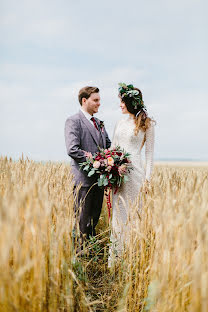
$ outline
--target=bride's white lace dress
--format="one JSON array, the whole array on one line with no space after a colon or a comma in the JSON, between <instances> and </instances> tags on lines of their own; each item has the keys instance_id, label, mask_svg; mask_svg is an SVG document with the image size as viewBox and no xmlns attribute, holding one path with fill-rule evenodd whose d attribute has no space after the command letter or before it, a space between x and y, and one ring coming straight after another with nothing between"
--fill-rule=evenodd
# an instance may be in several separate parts
<instances>
[{"instance_id":1,"label":"bride's white lace dress","mask_svg":"<svg viewBox=\"0 0 208 312\"><path fill-rule=\"evenodd\" d=\"M129 180L124 184L121 187L116 194L113 194L112 201L112 228L110 240L111 240L111 244L109 252L109 266L111 266L114 256L121 254L124 247L128 239L129 226L131 226L131 222L127 222L129 219L133 207L139 207L141 210L141 202L139 194L140 188L145 180L150 180L153 167L154 134L154 124L152 121L150 127L144 132L140 130L135 137L134 130L135 126L133 118L129 117L119 121L116 126L112 143L113 148L118 145L126 151L131 154L130 159L131 159L133 168L128 175ZM145 154L146 166L144 166L141 155L141 152L143 145L145 139Z\"/></svg>"}]
</instances>

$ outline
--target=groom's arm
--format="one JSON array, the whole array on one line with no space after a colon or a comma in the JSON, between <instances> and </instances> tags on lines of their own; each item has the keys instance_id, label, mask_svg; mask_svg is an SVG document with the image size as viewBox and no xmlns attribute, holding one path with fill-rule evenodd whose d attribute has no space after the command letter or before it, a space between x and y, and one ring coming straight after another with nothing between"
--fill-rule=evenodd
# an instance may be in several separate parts
<instances>
[{"instance_id":1,"label":"groom's arm","mask_svg":"<svg viewBox=\"0 0 208 312\"><path fill-rule=\"evenodd\" d=\"M67 152L68 155L72 158L78 163L80 163L86 161L85 152L84 150L80 149L80 132L79 121L71 118L69 118L66 120L65 127L65 140Z\"/></svg>"}]
</instances>

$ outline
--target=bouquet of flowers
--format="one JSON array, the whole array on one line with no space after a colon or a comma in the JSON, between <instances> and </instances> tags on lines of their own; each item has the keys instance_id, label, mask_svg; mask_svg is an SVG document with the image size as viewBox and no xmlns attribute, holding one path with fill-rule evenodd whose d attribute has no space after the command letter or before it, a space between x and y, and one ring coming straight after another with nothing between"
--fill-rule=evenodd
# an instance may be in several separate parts
<instances>
[{"instance_id":1,"label":"bouquet of flowers","mask_svg":"<svg viewBox=\"0 0 208 312\"><path fill-rule=\"evenodd\" d=\"M116 193L121 184L129 180L127 174L132 170L132 167L130 159L130 154L126 152L118 146L113 149L99 149L99 152L93 155L90 153L86 153L86 162L80 163L82 170L86 171L89 177L96 175L97 179L98 186L106 188L104 190L115 188L114 193ZM107 201L109 213L110 218L110 210L111 206L110 201L110 191L107 195Z\"/></svg>"}]
</instances>

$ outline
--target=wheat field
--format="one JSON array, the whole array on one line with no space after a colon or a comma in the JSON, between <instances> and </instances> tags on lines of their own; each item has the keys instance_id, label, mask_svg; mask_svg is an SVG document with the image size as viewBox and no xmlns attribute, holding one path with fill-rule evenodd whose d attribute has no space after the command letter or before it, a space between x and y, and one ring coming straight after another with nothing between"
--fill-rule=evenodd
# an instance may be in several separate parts
<instances>
[{"instance_id":1,"label":"wheat field","mask_svg":"<svg viewBox=\"0 0 208 312\"><path fill-rule=\"evenodd\" d=\"M151 188L147 194L142 193L142 214L135 214L134 223L130 235L130 241L125 251L115 262L115 266L109 271L107 264L109 243L109 227L105 201L98 228L98 235L87 243L84 255L79 255L74 230L75 223L73 211L74 196L72 179L69 165L64 163L39 163L23 158L16 162L6 158L0 158L0 311L36 312L43 311L115 311L120 312L151 311L160 312L177 311L204 312L208 311L208 165L204 163L186 165L157 163L154 170ZM136 212L138 207L132 207Z\"/></svg>"}]
</instances>

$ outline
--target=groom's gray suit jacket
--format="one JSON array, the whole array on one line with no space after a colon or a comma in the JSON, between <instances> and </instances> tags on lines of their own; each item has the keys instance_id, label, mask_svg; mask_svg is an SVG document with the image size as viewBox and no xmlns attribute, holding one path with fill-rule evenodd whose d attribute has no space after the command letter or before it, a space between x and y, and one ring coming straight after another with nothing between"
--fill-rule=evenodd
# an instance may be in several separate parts
<instances>
[{"instance_id":1,"label":"groom's gray suit jacket","mask_svg":"<svg viewBox=\"0 0 208 312\"><path fill-rule=\"evenodd\" d=\"M66 120L65 127L65 138L67 153L71 158L71 162L72 172L74 176L75 185L82 184L82 187L88 187L95 183L95 178L93 177L89 178L85 172L80 169L79 163L86 161L86 158L84 154L85 151L90 152L93 154L99 151L98 146L102 148L110 148L111 142L106 131L104 127L101 130L100 125L100 119L95 118L99 128L99 132L84 115L80 110L78 113L70 117Z\"/></svg>"}]
</instances>

